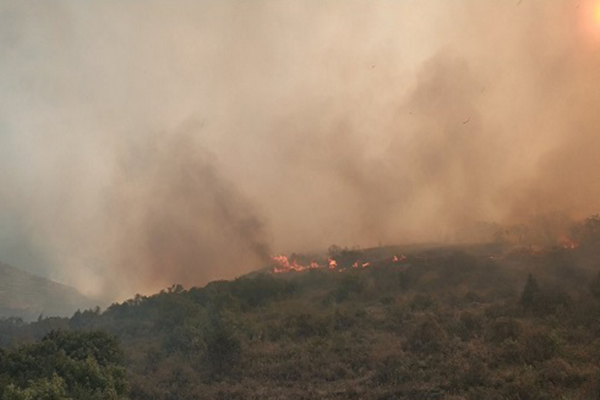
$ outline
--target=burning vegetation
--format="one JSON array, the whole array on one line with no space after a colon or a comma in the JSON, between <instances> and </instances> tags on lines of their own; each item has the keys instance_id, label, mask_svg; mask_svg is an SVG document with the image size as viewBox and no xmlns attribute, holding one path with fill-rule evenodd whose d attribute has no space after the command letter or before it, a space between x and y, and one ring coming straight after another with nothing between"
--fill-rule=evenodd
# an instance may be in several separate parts
<instances>
[{"instance_id":1,"label":"burning vegetation","mask_svg":"<svg viewBox=\"0 0 600 400\"><path fill-rule=\"evenodd\" d=\"M312 270L326 269L332 271L341 272L352 269L370 268L390 264L399 264L408 260L405 255L380 258L382 255L375 255L371 249L364 252L359 250L350 250L346 249L336 249L336 251L324 260L316 261L312 258L310 262L305 262L310 257L296 254L292 254L289 259L286 255L280 255L272 257L272 273L277 274L292 272L300 272ZM372 257L378 258L376 260Z\"/></svg>"},{"instance_id":2,"label":"burning vegetation","mask_svg":"<svg viewBox=\"0 0 600 400\"><path fill-rule=\"evenodd\" d=\"M583 246L587 250L593 249L600 241L600 216L596 215L589 217L583 221L569 222L562 216L552 214L544 216L538 216L527 224L516 225L504 228L496 228L488 255L489 259L501 259L517 253L533 255L543 255L562 250L575 250ZM402 265L410 261L409 257L402 253L407 246L402 246L380 249L343 248L334 245L329 248L328 257L309 256L295 253L289 256L279 255L271 258L271 271L275 274L325 269L340 272L353 269L372 268L393 265Z\"/></svg>"}]
</instances>

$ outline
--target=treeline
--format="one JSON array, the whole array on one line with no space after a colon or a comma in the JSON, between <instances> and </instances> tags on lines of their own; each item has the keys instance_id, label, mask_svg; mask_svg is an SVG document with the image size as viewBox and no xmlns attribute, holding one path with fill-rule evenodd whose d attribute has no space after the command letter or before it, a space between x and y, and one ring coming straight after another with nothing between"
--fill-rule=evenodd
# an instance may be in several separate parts
<instances>
[{"instance_id":1,"label":"treeline","mask_svg":"<svg viewBox=\"0 0 600 400\"><path fill-rule=\"evenodd\" d=\"M23 345L14 349L0 350L0 399L6 400L118 400L127 398L128 386L123 365L123 354L116 340L113 336L100 332L76 332L54 331L45 336L40 342Z\"/></svg>"},{"instance_id":2,"label":"treeline","mask_svg":"<svg viewBox=\"0 0 600 400\"><path fill-rule=\"evenodd\" d=\"M78 312L71 318L42 318L28 325L16 319L0 321L0 341L10 354L41 345L56 335L82 335L100 331L117 338L123 350L122 365L115 357L104 374L126 368L125 383L118 374L112 379L120 384L117 396L127 392L131 399L261 399L265 398L382 399L553 399L562 398L595 399L600 395L600 339L600 262L586 249L553 248L541 253L496 254L488 249L471 247L463 249L451 248L414 252L401 262L386 259L373 262L368 268L350 268L344 271L316 270L278 275L262 274L185 290L179 284L153 296L139 296L101 311L97 309ZM52 361L42 361L62 382L53 375L39 375L40 385L29 386L27 379L4 381L4 392L11 393L51 385L70 391L73 383ZM366 256L358 250L340 250L340 264L351 264Z\"/></svg>"}]
</instances>

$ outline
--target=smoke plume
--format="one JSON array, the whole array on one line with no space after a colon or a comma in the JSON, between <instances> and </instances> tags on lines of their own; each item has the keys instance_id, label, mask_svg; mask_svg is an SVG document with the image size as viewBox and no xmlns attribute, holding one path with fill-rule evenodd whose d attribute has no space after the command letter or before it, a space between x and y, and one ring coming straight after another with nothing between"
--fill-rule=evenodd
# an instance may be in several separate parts
<instances>
[{"instance_id":1,"label":"smoke plume","mask_svg":"<svg viewBox=\"0 0 600 400\"><path fill-rule=\"evenodd\" d=\"M266 265L269 253L321 250L332 244L369 246L402 242L488 240L493 226L525 223L548 214L562 221L598 213L600 195L600 117L596 109L600 101L600 26L592 0L451 1L358 1L282 2L265 0L84 2L62 1L34 5L10 0L0 4L0 260L73 284L86 293L115 298L151 292L178 282L188 286L238 275Z\"/></svg>"}]
</instances>

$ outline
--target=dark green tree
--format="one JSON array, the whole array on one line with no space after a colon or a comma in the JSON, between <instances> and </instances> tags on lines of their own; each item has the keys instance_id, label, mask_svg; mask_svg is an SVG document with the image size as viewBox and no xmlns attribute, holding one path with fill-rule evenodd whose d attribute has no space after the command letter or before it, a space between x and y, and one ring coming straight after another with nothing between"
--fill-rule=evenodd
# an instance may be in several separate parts
<instances>
[{"instance_id":1,"label":"dark green tree","mask_svg":"<svg viewBox=\"0 0 600 400\"><path fill-rule=\"evenodd\" d=\"M212 380L218 380L235 375L241 356L242 349L240 340L236 337L230 324L225 320L221 314L214 311L210 317L210 322L205 333L205 340L206 346L205 359L209 369L209 375Z\"/></svg>"},{"instance_id":2,"label":"dark green tree","mask_svg":"<svg viewBox=\"0 0 600 400\"><path fill-rule=\"evenodd\" d=\"M600 300L600 271L598 274L593 280L590 285L590 290L593 296L598 300Z\"/></svg>"},{"instance_id":3,"label":"dark green tree","mask_svg":"<svg viewBox=\"0 0 600 400\"><path fill-rule=\"evenodd\" d=\"M116 339L110 335L102 332L57 332L50 333L39 342L22 346L0 354L0 400L38 399L59 400L118 400L125 399L128 387L125 376L125 371L121 364L122 360L122 353Z\"/></svg>"},{"instance_id":4,"label":"dark green tree","mask_svg":"<svg viewBox=\"0 0 600 400\"><path fill-rule=\"evenodd\" d=\"M534 305L535 299L539 292L540 291L539 286L532 274L529 274L524 288L521 295L520 299L520 303L523 307L528 308Z\"/></svg>"}]
</instances>

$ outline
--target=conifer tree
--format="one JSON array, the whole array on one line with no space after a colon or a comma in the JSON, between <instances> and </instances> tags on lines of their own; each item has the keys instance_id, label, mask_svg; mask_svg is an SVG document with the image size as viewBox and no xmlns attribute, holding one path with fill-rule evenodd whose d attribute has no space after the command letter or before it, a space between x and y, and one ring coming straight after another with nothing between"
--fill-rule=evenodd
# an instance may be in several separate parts
<instances>
[{"instance_id":1,"label":"conifer tree","mask_svg":"<svg viewBox=\"0 0 600 400\"><path fill-rule=\"evenodd\" d=\"M598 273L598 274L592 282L590 286L590 289L593 296L598 300L600 300L600 273Z\"/></svg>"},{"instance_id":2,"label":"conifer tree","mask_svg":"<svg viewBox=\"0 0 600 400\"><path fill-rule=\"evenodd\" d=\"M539 292L539 286L532 274L529 274L524 288L520 299L520 303L523 307L528 308L534 304L535 298Z\"/></svg>"}]
</instances>

